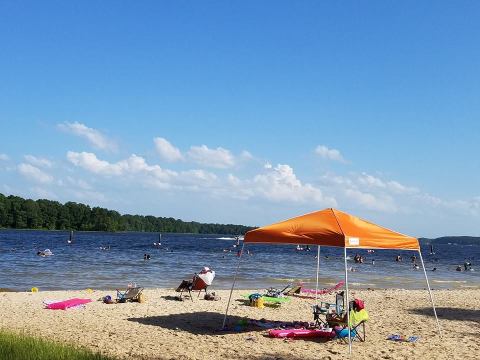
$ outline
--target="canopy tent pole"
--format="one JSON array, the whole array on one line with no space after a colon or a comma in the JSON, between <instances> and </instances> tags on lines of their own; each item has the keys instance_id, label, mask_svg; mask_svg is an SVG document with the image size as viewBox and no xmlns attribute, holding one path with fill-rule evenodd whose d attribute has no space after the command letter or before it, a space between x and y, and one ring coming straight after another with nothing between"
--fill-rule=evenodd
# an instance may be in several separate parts
<instances>
[{"instance_id":1,"label":"canopy tent pole","mask_svg":"<svg viewBox=\"0 0 480 360\"><path fill-rule=\"evenodd\" d=\"M347 258L347 249L348 248L344 247L344 255L345 275L345 283L346 291L345 289L346 295L346 306L347 318L347 322L349 345L349 354L352 354L352 342L350 329L349 302L349 298L348 279Z\"/></svg>"},{"instance_id":2,"label":"canopy tent pole","mask_svg":"<svg viewBox=\"0 0 480 360\"><path fill-rule=\"evenodd\" d=\"M439 336L442 337L441 329L439 323L437 315L433 297L429 283L427 275L425 268L423 259L420 248L418 250L419 255L422 265L423 270L425 277L428 290L432 306L437 325Z\"/></svg>"},{"instance_id":3,"label":"canopy tent pole","mask_svg":"<svg viewBox=\"0 0 480 360\"><path fill-rule=\"evenodd\" d=\"M244 248L245 244L245 242L242 243L242 248L241 248L239 257L238 262L234 276L233 282L230 293L224 318L222 328L223 330L225 327L227 318L229 307L231 301L232 295L236 281L237 276L239 269Z\"/></svg>"},{"instance_id":4,"label":"canopy tent pole","mask_svg":"<svg viewBox=\"0 0 480 360\"><path fill-rule=\"evenodd\" d=\"M317 267L316 278L315 299L315 303L317 303L318 294L318 290L319 274L320 256L320 245L318 245L317 254Z\"/></svg>"}]
</instances>

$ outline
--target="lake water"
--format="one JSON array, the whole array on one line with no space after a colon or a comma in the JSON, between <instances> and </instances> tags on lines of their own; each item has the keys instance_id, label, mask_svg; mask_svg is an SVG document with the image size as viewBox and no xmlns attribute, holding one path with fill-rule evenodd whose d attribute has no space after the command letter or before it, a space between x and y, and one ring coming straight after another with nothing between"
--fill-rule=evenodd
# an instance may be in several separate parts
<instances>
[{"instance_id":1,"label":"lake water","mask_svg":"<svg viewBox=\"0 0 480 360\"><path fill-rule=\"evenodd\" d=\"M123 233L75 232L73 244L68 245L69 232L51 231L31 231L1 230L0 235L0 288L23 291L36 287L42 290L73 289L113 289L126 286L131 281L145 287L176 287L183 278L188 278L204 266L212 268L217 275L212 288L230 288L238 259L233 237L218 235L162 234L161 247L156 247L152 244L158 241L158 233ZM273 286L279 287L290 282L303 281L309 287L314 287L316 266L316 247L309 251L296 251L295 246L287 245L245 245L251 254L243 256L238 281L238 288L262 289ZM350 259L347 266L356 268L357 272L349 272L349 282L352 288L403 288L422 289L426 286L422 270L413 270L410 257L414 252L406 251L376 250L373 254L363 250L348 250L347 254L352 258L357 253L365 257L365 264L356 264ZM445 245L436 245L434 255L429 254L430 248L421 248L432 288L480 288L480 245ZM327 287L343 279L343 249L322 247L320 259L320 287ZM455 272L456 265L462 265L468 258L477 272ZM55 255L48 257L36 256L37 251L49 248ZM404 262L395 262L396 255L402 255ZM145 253L150 254L151 260L143 259ZM111 249L107 251L100 249L107 246ZM438 269L434 272L430 270L434 267Z\"/></svg>"}]
</instances>

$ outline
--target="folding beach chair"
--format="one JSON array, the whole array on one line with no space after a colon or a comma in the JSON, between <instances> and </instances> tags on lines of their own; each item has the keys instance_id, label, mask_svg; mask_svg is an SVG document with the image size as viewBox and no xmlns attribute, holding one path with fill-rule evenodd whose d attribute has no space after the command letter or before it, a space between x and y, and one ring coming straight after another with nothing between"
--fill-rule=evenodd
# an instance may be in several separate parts
<instances>
[{"instance_id":1,"label":"folding beach chair","mask_svg":"<svg viewBox=\"0 0 480 360\"><path fill-rule=\"evenodd\" d=\"M352 340L356 339L364 343L366 339L366 329L365 325L369 318L368 313L365 309L358 312L352 309L350 312L350 333ZM335 329L336 334L337 338L348 341L348 328L345 317L344 322L338 322L334 323L340 328Z\"/></svg>"},{"instance_id":2,"label":"folding beach chair","mask_svg":"<svg viewBox=\"0 0 480 360\"><path fill-rule=\"evenodd\" d=\"M188 291L190 297L193 302L192 291L198 291L198 298L203 289L207 295L207 290L208 286L212 283L215 276L215 272L208 269L208 273L194 274L193 279L191 280L183 280L182 282L176 290L178 292L180 292L180 299L182 296L184 291Z\"/></svg>"},{"instance_id":3,"label":"folding beach chair","mask_svg":"<svg viewBox=\"0 0 480 360\"><path fill-rule=\"evenodd\" d=\"M314 319L316 326L328 325L328 320L333 318L338 319L343 319L345 312L344 314L345 304L344 293L343 291L336 294L335 303L322 302L318 305L313 305L313 311Z\"/></svg>"},{"instance_id":4,"label":"folding beach chair","mask_svg":"<svg viewBox=\"0 0 480 360\"><path fill-rule=\"evenodd\" d=\"M117 302L123 303L129 301L138 301L139 297L142 292L144 288L142 287L130 287L125 290L125 291L117 289Z\"/></svg>"},{"instance_id":5,"label":"folding beach chair","mask_svg":"<svg viewBox=\"0 0 480 360\"><path fill-rule=\"evenodd\" d=\"M288 284L287 286L282 289L277 289L272 287L267 289L265 295L271 297L281 297L289 295L287 294L292 290L288 290L290 287L291 289L292 284Z\"/></svg>"},{"instance_id":6,"label":"folding beach chair","mask_svg":"<svg viewBox=\"0 0 480 360\"><path fill-rule=\"evenodd\" d=\"M301 285L291 286L290 284L283 293L284 295L288 296L292 296L296 294L300 294L302 287ZM290 287L290 289L287 288Z\"/></svg>"},{"instance_id":7,"label":"folding beach chair","mask_svg":"<svg viewBox=\"0 0 480 360\"><path fill-rule=\"evenodd\" d=\"M349 307L350 310L349 315L350 324L347 324L347 317L345 312L342 318L338 317L339 318L333 317L327 318L327 321L330 326L335 326L335 331L338 338L343 340L348 341L348 330L350 327L350 335L353 340L357 339L364 342L366 338L366 329L365 325L369 318L368 313L364 307L363 301L356 299L350 302Z\"/></svg>"}]
</instances>

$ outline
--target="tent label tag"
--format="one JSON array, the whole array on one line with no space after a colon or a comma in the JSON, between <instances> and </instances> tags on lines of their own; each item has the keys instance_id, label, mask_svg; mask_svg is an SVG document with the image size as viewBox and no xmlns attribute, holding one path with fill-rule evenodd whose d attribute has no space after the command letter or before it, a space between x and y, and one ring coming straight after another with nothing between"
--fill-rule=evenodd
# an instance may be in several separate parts
<instances>
[{"instance_id":1,"label":"tent label tag","mask_svg":"<svg viewBox=\"0 0 480 360\"><path fill-rule=\"evenodd\" d=\"M359 238L355 237L349 237L349 245L352 246L358 246L359 244Z\"/></svg>"}]
</instances>

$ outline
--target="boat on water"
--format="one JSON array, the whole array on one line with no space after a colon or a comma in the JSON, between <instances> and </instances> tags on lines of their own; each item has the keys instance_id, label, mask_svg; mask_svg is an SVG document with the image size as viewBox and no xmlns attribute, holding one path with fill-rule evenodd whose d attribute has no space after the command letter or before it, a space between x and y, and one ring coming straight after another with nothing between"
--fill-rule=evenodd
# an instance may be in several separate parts
<instances>
[{"instance_id":1,"label":"boat on water","mask_svg":"<svg viewBox=\"0 0 480 360\"><path fill-rule=\"evenodd\" d=\"M161 245L162 234L160 233L158 237L158 242L154 242L153 245L157 247L161 246L162 244Z\"/></svg>"},{"instance_id":2,"label":"boat on water","mask_svg":"<svg viewBox=\"0 0 480 360\"><path fill-rule=\"evenodd\" d=\"M73 229L70 233L69 239L67 241L68 244L72 244L73 242Z\"/></svg>"}]
</instances>

